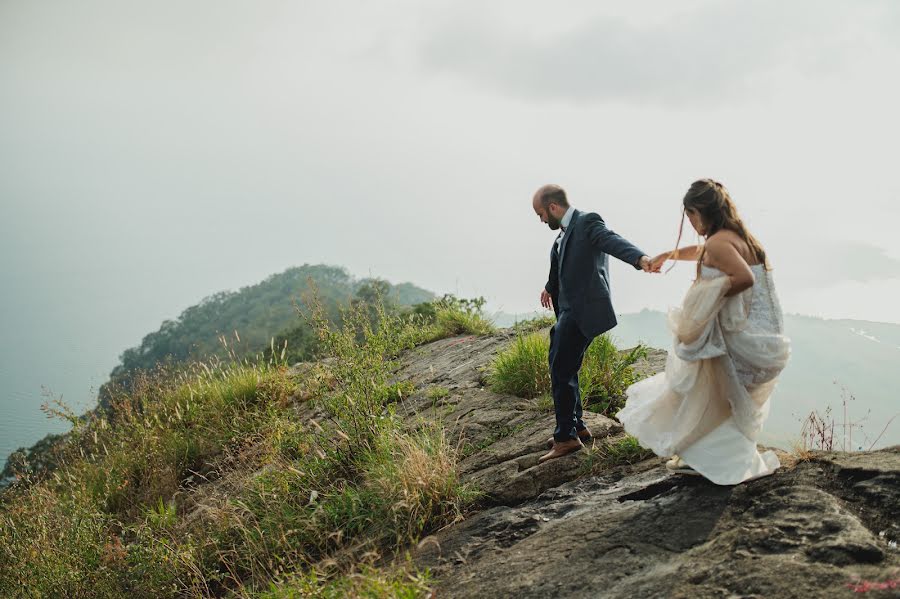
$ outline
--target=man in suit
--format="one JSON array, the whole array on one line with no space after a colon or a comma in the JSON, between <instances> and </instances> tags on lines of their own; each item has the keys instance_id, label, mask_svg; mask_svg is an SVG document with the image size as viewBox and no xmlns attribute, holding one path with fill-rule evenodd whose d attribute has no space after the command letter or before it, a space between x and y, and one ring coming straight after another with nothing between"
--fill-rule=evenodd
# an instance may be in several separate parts
<instances>
[{"instance_id":1,"label":"man in suit","mask_svg":"<svg viewBox=\"0 0 900 599\"><path fill-rule=\"evenodd\" d=\"M646 272L651 272L651 260L644 252L606 227L602 218L594 213L580 212L569 205L564 189L555 185L546 185L537 191L533 199L533 207L539 218L553 230L562 230L551 248L551 263L549 280L541 294L541 305L555 310L557 321L550 334L549 364L556 421L551 450L540 458L541 462L560 457L581 449L591 435L583 421L578 376L585 352L595 337L613 328L617 323L610 297L608 270L608 255L613 256Z\"/></svg>"}]
</instances>

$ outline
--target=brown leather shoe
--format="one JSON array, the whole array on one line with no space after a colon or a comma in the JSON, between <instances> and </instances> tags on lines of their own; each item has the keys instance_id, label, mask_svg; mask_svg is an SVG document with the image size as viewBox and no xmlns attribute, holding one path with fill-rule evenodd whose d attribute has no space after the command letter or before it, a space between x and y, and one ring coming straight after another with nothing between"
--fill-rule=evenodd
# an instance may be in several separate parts
<instances>
[{"instance_id":1,"label":"brown leather shoe","mask_svg":"<svg viewBox=\"0 0 900 599\"><path fill-rule=\"evenodd\" d=\"M593 437L589 429L586 428L577 432L578 437L583 443L587 443L591 441ZM552 448L555 442L554 438L551 436L547 442L547 447Z\"/></svg>"},{"instance_id":2,"label":"brown leather shoe","mask_svg":"<svg viewBox=\"0 0 900 599\"><path fill-rule=\"evenodd\" d=\"M561 442L554 443L553 448L546 454L539 458L539 464L549 460L561 457L582 449L584 446L580 440L576 438Z\"/></svg>"}]
</instances>

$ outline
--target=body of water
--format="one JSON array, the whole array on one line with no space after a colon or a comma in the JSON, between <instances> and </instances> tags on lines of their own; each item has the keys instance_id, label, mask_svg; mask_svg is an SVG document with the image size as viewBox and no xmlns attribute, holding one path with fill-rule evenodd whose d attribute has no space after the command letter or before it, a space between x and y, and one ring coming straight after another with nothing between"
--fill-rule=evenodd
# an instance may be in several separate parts
<instances>
[{"instance_id":1,"label":"body of water","mask_svg":"<svg viewBox=\"0 0 900 599\"><path fill-rule=\"evenodd\" d=\"M30 446L48 434L66 432L70 427L69 423L59 418L50 418L40 407L51 398L59 398L79 415L96 405L96 393L102 383L106 381L113 364L109 363L109 357L103 358L90 348L72 347L63 349L51 360L27 365L17 363L16 356L7 356L0 368L0 450L0 463L4 463L8 455L20 447Z\"/></svg>"}]
</instances>

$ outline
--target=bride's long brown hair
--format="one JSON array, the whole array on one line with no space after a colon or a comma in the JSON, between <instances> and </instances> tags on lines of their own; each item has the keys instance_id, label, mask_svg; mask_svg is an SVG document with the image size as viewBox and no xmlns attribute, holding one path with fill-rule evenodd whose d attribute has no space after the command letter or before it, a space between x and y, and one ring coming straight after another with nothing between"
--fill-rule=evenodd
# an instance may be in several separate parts
<instances>
[{"instance_id":1,"label":"bride's long brown hair","mask_svg":"<svg viewBox=\"0 0 900 599\"><path fill-rule=\"evenodd\" d=\"M725 229L733 231L746 242L752 254L758 262L764 264L768 271L770 266L764 249L761 244L749 231L738 214L736 207L728 192L722 184L711 179L703 179L694 182L684 197L682 219L675 251L677 253L683 230L686 211L690 209L696 211L708 227L705 233L707 238L719 231ZM705 245L698 259L698 272L705 253Z\"/></svg>"}]
</instances>

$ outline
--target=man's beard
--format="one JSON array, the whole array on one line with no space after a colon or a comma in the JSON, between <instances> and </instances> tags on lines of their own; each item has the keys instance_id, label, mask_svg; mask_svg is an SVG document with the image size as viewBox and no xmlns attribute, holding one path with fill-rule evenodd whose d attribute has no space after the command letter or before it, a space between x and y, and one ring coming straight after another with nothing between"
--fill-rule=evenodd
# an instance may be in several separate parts
<instances>
[{"instance_id":1,"label":"man's beard","mask_svg":"<svg viewBox=\"0 0 900 599\"><path fill-rule=\"evenodd\" d=\"M547 216L547 223L548 227L552 230L558 230L561 226L561 220L556 218L549 214Z\"/></svg>"}]
</instances>

